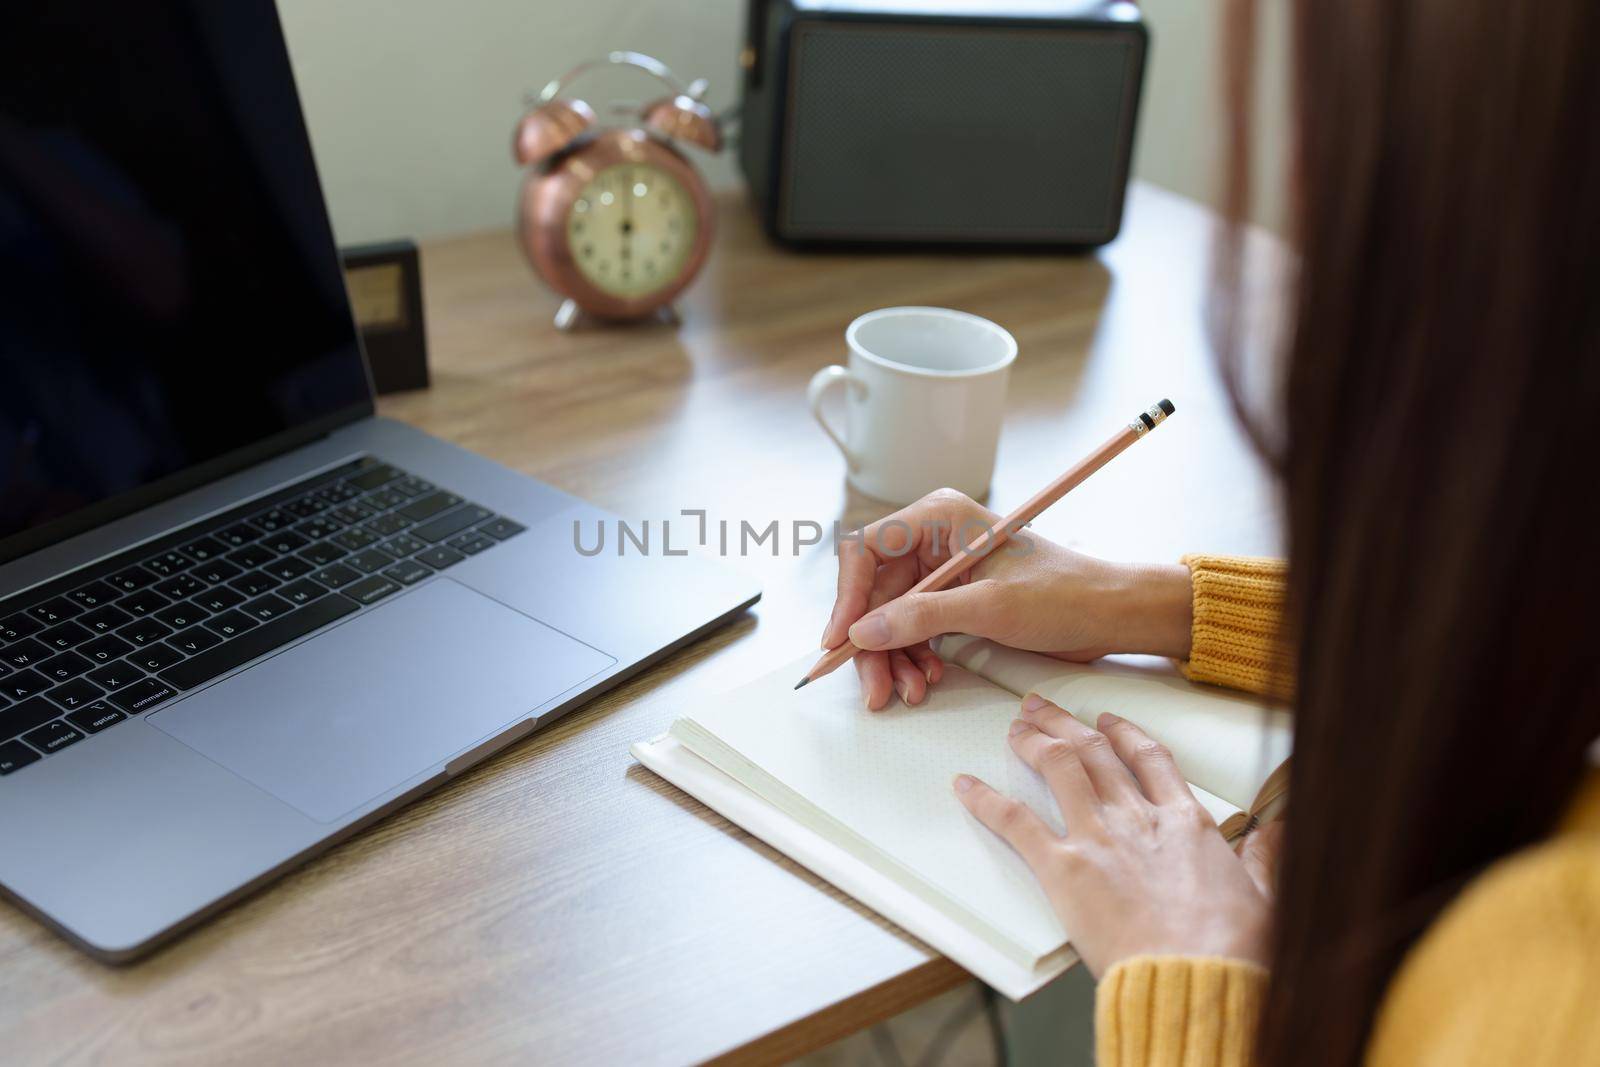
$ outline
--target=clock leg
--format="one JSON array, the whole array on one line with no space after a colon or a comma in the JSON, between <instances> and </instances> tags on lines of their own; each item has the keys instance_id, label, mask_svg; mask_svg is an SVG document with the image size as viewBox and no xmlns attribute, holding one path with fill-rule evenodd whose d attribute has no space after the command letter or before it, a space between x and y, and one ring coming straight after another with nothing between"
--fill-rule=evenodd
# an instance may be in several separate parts
<instances>
[{"instance_id":1,"label":"clock leg","mask_svg":"<svg viewBox=\"0 0 1600 1067\"><path fill-rule=\"evenodd\" d=\"M569 331L575 328L579 323L582 313L577 303L573 299L567 298L560 306L554 317L554 324L558 330Z\"/></svg>"}]
</instances>

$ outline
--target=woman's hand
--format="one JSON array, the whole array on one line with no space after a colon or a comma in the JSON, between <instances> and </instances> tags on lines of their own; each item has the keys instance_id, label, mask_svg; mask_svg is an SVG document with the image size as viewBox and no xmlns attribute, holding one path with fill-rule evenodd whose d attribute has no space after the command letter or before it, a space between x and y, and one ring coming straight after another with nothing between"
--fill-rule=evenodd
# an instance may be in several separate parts
<instances>
[{"instance_id":1,"label":"woman's hand","mask_svg":"<svg viewBox=\"0 0 1600 1067\"><path fill-rule=\"evenodd\" d=\"M1032 868L1083 960L1097 979L1119 961L1138 955L1216 956L1266 963L1271 891L1282 824L1270 824L1247 838L1238 857L1227 846L1207 812L1199 805L1168 752L1132 724L1108 714L1098 720L1102 731L1091 730L1055 705L1031 693L1010 733L1011 748L1043 777L1061 809L1068 835L1061 838L1031 809L965 774L954 782L960 800L983 824L1007 841Z\"/></svg>"},{"instance_id":2,"label":"woman's hand","mask_svg":"<svg viewBox=\"0 0 1600 1067\"><path fill-rule=\"evenodd\" d=\"M944 669L926 641L943 633L965 633L1075 661L1086 661L1115 652L1139 652L1185 658L1189 653L1191 606L1189 571L1181 565L1135 565L1109 562L1068 550L1023 529L945 590L908 596L901 595L1002 519L963 494L942 489L866 528L860 538L841 539L837 600L821 641L827 650L849 639L870 652L854 657L868 707L877 711L895 691L907 704L919 704Z\"/></svg>"}]
</instances>

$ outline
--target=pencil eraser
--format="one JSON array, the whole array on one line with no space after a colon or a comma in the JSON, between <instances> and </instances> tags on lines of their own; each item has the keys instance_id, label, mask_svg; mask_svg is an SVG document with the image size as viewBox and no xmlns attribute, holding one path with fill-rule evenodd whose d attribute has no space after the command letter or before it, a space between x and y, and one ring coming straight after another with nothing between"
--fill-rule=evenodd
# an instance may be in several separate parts
<instances>
[{"instance_id":1,"label":"pencil eraser","mask_svg":"<svg viewBox=\"0 0 1600 1067\"><path fill-rule=\"evenodd\" d=\"M1175 408L1172 402L1168 399L1161 399L1158 405L1163 412L1169 416L1175 412Z\"/></svg>"}]
</instances>

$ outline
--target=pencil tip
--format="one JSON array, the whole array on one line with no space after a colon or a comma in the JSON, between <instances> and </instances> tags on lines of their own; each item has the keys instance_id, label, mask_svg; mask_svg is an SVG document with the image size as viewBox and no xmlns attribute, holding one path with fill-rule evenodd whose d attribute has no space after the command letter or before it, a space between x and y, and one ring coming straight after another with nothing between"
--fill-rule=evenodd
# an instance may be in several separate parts
<instances>
[{"instance_id":1,"label":"pencil tip","mask_svg":"<svg viewBox=\"0 0 1600 1067\"><path fill-rule=\"evenodd\" d=\"M794 687L795 691L808 684L810 680L809 677L803 677Z\"/></svg>"}]
</instances>

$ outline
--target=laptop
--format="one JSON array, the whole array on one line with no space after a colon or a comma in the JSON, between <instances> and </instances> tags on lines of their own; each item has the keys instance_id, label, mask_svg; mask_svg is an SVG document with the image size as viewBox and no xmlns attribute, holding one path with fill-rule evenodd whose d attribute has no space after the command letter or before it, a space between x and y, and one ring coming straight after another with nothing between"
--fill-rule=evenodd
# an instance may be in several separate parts
<instances>
[{"instance_id":1,"label":"laptop","mask_svg":"<svg viewBox=\"0 0 1600 1067\"><path fill-rule=\"evenodd\" d=\"M0 883L9 899L101 960L127 961L735 615L760 595L749 579L704 557L578 552L615 518L573 497L394 421L378 419L276 14L270 0L147 0L137 5L56 0L11 11L0 46Z\"/></svg>"}]
</instances>

